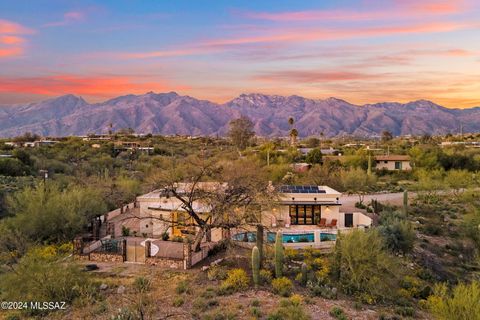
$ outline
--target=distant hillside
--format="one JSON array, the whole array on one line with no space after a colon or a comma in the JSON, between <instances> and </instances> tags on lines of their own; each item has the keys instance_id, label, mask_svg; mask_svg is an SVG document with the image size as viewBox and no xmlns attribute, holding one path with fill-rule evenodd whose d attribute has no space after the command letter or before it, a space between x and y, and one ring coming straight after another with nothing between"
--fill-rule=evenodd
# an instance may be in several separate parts
<instances>
[{"instance_id":1,"label":"distant hillside","mask_svg":"<svg viewBox=\"0 0 480 320\"><path fill-rule=\"evenodd\" d=\"M464 132L480 132L480 108L464 109L448 109L426 100L419 100L404 104L393 102L388 102L358 106L336 98L320 99L309 99L297 96L285 96L254 94L243 94L224 105L171 93L149 93L142 95L128 95L115 98L102 103L90 104L81 98L73 95L67 95L37 103L32 103L24 105L0 106L0 136L8 137L30 132L46 136L82 135L93 133L106 133L111 122L114 130L125 128L132 128L138 133L177 134L184 135L224 135L228 130L229 121L243 114L249 117L255 124L256 134L263 136L287 136L289 131L288 118L294 117L300 136L318 135L322 133L326 136L346 135L371 136L377 135L386 129L397 135L443 134L458 132L462 125Z\"/></svg>"}]
</instances>

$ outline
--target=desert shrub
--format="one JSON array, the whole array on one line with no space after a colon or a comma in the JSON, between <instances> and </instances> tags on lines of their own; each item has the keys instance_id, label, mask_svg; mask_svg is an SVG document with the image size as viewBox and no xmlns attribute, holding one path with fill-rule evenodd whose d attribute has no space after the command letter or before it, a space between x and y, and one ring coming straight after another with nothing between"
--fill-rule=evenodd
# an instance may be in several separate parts
<instances>
[{"instance_id":1,"label":"desert shrub","mask_svg":"<svg viewBox=\"0 0 480 320\"><path fill-rule=\"evenodd\" d=\"M208 307L207 300L201 297L197 297L194 301L193 299L192 305L193 309L198 310L202 312L206 311Z\"/></svg>"},{"instance_id":2,"label":"desert shrub","mask_svg":"<svg viewBox=\"0 0 480 320\"><path fill-rule=\"evenodd\" d=\"M403 317L414 317L415 315L415 310L413 307L407 306L399 306L395 308L395 313Z\"/></svg>"},{"instance_id":3,"label":"desert shrub","mask_svg":"<svg viewBox=\"0 0 480 320\"><path fill-rule=\"evenodd\" d=\"M221 292L226 294L235 292L242 291L248 288L249 284L249 278L245 270L241 269L233 269L228 272L227 277L222 283L220 287Z\"/></svg>"},{"instance_id":4,"label":"desert shrub","mask_svg":"<svg viewBox=\"0 0 480 320\"><path fill-rule=\"evenodd\" d=\"M207 272L207 278L212 281L217 280L225 280L227 277L227 271L225 267L215 265L211 267L210 267Z\"/></svg>"},{"instance_id":5,"label":"desert shrub","mask_svg":"<svg viewBox=\"0 0 480 320\"><path fill-rule=\"evenodd\" d=\"M348 320L348 318L345 313L343 309L339 307L332 307L332 308L329 313L332 317L338 320Z\"/></svg>"},{"instance_id":6,"label":"desert shrub","mask_svg":"<svg viewBox=\"0 0 480 320\"><path fill-rule=\"evenodd\" d=\"M476 281L469 284L459 284L450 291L445 284L439 284L434 289L434 294L428 298L427 305L432 314L438 319L447 320L451 319L464 320L476 320L480 319L480 282Z\"/></svg>"},{"instance_id":7,"label":"desert shrub","mask_svg":"<svg viewBox=\"0 0 480 320\"><path fill-rule=\"evenodd\" d=\"M384 239L386 246L393 252L401 252L406 253L410 252L413 248L414 242L416 237L415 232L409 221L403 220L395 219L384 224L378 228Z\"/></svg>"},{"instance_id":8,"label":"desert shrub","mask_svg":"<svg viewBox=\"0 0 480 320\"><path fill-rule=\"evenodd\" d=\"M151 284L150 280L144 277L137 277L134 282L135 289L139 292L142 293L144 293L150 290L151 286Z\"/></svg>"},{"instance_id":9,"label":"desert shrub","mask_svg":"<svg viewBox=\"0 0 480 320\"><path fill-rule=\"evenodd\" d=\"M277 278L272 281L273 292L281 296L287 297L291 295L293 288L293 286L292 281L285 277L280 277L282 278Z\"/></svg>"},{"instance_id":10,"label":"desert shrub","mask_svg":"<svg viewBox=\"0 0 480 320\"><path fill-rule=\"evenodd\" d=\"M443 234L443 227L437 223L428 223L424 225L422 229L425 234L432 236L438 236Z\"/></svg>"},{"instance_id":11,"label":"desert shrub","mask_svg":"<svg viewBox=\"0 0 480 320\"><path fill-rule=\"evenodd\" d=\"M317 281L308 281L307 283L307 287L312 295L315 296L319 296L326 299L336 299L337 297L337 290L327 285Z\"/></svg>"},{"instance_id":12,"label":"desert shrub","mask_svg":"<svg viewBox=\"0 0 480 320\"><path fill-rule=\"evenodd\" d=\"M262 317L262 313L260 309L261 308L256 307L252 307L250 310L251 315L255 318L258 319L260 319Z\"/></svg>"},{"instance_id":13,"label":"desert shrub","mask_svg":"<svg viewBox=\"0 0 480 320\"><path fill-rule=\"evenodd\" d=\"M261 303L260 302L258 299L254 299L253 301L252 299L251 306L255 307L259 307Z\"/></svg>"},{"instance_id":14,"label":"desert shrub","mask_svg":"<svg viewBox=\"0 0 480 320\"><path fill-rule=\"evenodd\" d=\"M0 296L1 300L12 301L64 301L70 304L75 300L83 297L88 298L94 296L94 287L87 275L82 270L80 266L67 260L63 260L63 256L58 256L56 251L49 247L43 248L33 248L24 256L20 259L19 263L13 266L14 271L2 274L0 274ZM33 314L43 314L48 313L48 310L32 310L27 311Z\"/></svg>"},{"instance_id":15,"label":"desert shrub","mask_svg":"<svg viewBox=\"0 0 480 320\"><path fill-rule=\"evenodd\" d=\"M231 308L226 307L222 307L215 310L209 313L204 315L202 318L204 320L236 320L237 318L237 312Z\"/></svg>"},{"instance_id":16,"label":"desert shrub","mask_svg":"<svg viewBox=\"0 0 480 320\"><path fill-rule=\"evenodd\" d=\"M260 280L260 284L264 285L268 285L271 283L272 279L272 273L268 270L262 269L261 271L260 269L259 276Z\"/></svg>"},{"instance_id":17,"label":"desert shrub","mask_svg":"<svg viewBox=\"0 0 480 320\"><path fill-rule=\"evenodd\" d=\"M289 299L290 303L293 305L294 305L298 306L303 304L303 300L304 301L302 296L298 294L293 294Z\"/></svg>"},{"instance_id":18,"label":"desert shrub","mask_svg":"<svg viewBox=\"0 0 480 320\"><path fill-rule=\"evenodd\" d=\"M291 299L284 299L280 301L280 306L274 311L268 315L267 320L310 320L311 318L304 310L302 305L297 303L297 301L291 301Z\"/></svg>"},{"instance_id":19,"label":"desert shrub","mask_svg":"<svg viewBox=\"0 0 480 320\"><path fill-rule=\"evenodd\" d=\"M376 230L366 232L359 230L355 230L348 234L339 236L336 245L333 257L332 268L332 275L345 293L359 297L365 303L373 303L379 301L390 299L394 299L394 291L399 287L398 283L401 275L401 270L397 267L399 262L384 249L385 245L381 236Z\"/></svg>"},{"instance_id":20,"label":"desert shrub","mask_svg":"<svg viewBox=\"0 0 480 320\"><path fill-rule=\"evenodd\" d=\"M113 315L112 315L111 319L114 320L132 320L137 318L137 314L132 310L126 307L119 309L117 313Z\"/></svg>"},{"instance_id":21,"label":"desert shrub","mask_svg":"<svg viewBox=\"0 0 480 320\"><path fill-rule=\"evenodd\" d=\"M217 295L216 292L215 288L211 287L207 287L205 291L202 292L200 296L204 298L210 299L213 298Z\"/></svg>"},{"instance_id":22,"label":"desert shrub","mask_svg":"<svg viewBox=\"0 0 480 320\"><path fill-rule=\"evenodd\" d=\"M191 291L191 290L187 281L185 280L181 280L177 285L175 290L177 294L187 293L188 295Z\"/></svg>"},{"instance_id":23,"label":"desert shrub","mask_svg":"<svg viewBox=\"0 0 480 320\"><path fill-rule=\"evenodd\" d=\"M183 305L184 303L184 298L180 296L176 296L178 297L175 297L172 303L173 306L175 307L179 307Z\"/></svg>"}]
</instances>

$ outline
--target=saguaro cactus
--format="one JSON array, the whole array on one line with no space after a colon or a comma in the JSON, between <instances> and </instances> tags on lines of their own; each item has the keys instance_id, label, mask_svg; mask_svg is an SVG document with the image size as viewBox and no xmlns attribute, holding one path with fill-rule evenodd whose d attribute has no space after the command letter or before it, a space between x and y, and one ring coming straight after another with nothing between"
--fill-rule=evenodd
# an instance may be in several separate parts
<instances>
[{"instance_id":1,"label":"saguaro cactus","mask_svg":"<svg viewBox=\"0 0 480 320\"><path fill-rule=\"evenodd\" d=\"M256 239L256 245L259 251L260 267L261 268L263 264L263 250L264 234L264 230L263 226L259 224L258 226L257 224Z\"/></svg>"},{"instance_id":2,"label":"saguaro cactus","mask_svg":"<svg viewBox=\"0 0 480 320\"><path fill-rule=\"evenodd\" d=\"M408 213L408 192L406 189L403 194L403 211L405 215L405 217Z\"/></svg>"},{"instance_id":3,"label":"saguaro cactus","mask_svg":"<svg viewBox=\"0 0 480 320\"><path fill-rule=\"evenodd\" d=\"M259 278L260 264L260 255L259 250L257 246L254 246L252 250L252 271L253 281L256 287L257 285L258 287L260 276Z\"/></svg>"},{"instance_id":4,"label":"saguaro cactus","mask_svg":"<svg viewBox=\"0 0 480 320\"><path fill-rule=\"evenodd\" d=\"M302 263L301 268L301 281L302 285L306 285L307 284L308 274L307 264L306 263Z\"/></svg>"},{"instance_id":5,"label":"saguaro cactus","mask_svg":"<svg viewBox=\"0 0 480 320\"><path fill-rule=\"evenodd\" d=\"M372 162L371 155L369 152L368 156L368 160L367 175L369 175L369 177L372 173Z\"/></svg>"},{"instance_id":6,"label":"saguaro cactus","mask_svg":"<svg viewBox=\"0 0 480 320\"><path fill-rule=\"evenodd\" d=\"M282 277L283 273L283 265L284 255L282 239L282 234L281 232L277 232L276 236L275 247L275 274L277 278L278 278Z\"/></svg>"}]
</instances>

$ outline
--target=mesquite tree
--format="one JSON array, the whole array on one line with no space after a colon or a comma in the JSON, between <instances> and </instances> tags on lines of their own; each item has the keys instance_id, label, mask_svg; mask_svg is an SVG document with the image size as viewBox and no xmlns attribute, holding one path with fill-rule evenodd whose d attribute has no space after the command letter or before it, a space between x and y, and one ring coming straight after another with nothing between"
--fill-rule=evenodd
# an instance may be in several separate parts
<instances>
[{"instance_id":1,"label":"mesquite tree","mask_svg":"<svg viewBox=\"0 0 480 320\"><path fill-rule=\"evenodd\" d=\"M193 246L193 250L199 250L202 239L211 229L218 228L228 230L235 228L240 228L247 225L256 225L259 221L260 209L270 206L273 201L274 193L268 189L268 180L259 167L250 161L244 160L225 162L193 157L176 164L169 170L163 170L152 177L155 188L161 190L161 196L167 196L177 198L181 204L180 210L189 216L194 222L189 225L184 222L167 220L168 223L176 223L180 226L193 226L197 229ZM149 218L162 219L157 217L147 217Z\"/></svg>"}]
</instances>

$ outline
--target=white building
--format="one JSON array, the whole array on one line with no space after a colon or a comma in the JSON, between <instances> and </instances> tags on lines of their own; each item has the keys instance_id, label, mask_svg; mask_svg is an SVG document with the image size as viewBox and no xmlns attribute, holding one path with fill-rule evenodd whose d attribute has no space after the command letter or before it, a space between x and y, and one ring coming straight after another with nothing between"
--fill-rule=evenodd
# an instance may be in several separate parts
<instances>
[{"instance_id":1,"label":"white building","mask_svg":"<svg viewBox=\"0 0 480 320\"><path fill-rule=\"evenodd\" d=\"M407 155L385 155L381 156L375 156L376 166L377 170L400 171L407 171L412 169L410 162L410 157Z\"/></svg>"},{"instance_id":2,"label":"white building","mask_svg":"<svg viewBox=\"0 0 480 320\"><path fill-rule=\"evenodd\" d=\"M356 228L369 228L372 224L372 219L363 213L357 212L341 212L341 193L327 186L299 186L283 185L275 188L277 195L277 203L271 208L262 210L258 219L267 231L267 240L271 241L276 232L281 232L284 238L285 246L296 248L310 247L325 248L331 247L335 241L338 231L347 231ZM149 237L159 238L168 233L170 239L196 233L197 229L193 220L185 211L180 200L161 191L157 190L150 193L137 197L137 205L139 212L140 233ZM240 230L232 230L232 238L237 241L248 242L253 239L255 226L245 227ZM214 229L206 236L205 240L216 242L227 236L221 229ZM198 201L193 203L198 213L209 215L209 207ZM219 191L224 184L214 182L200 183L199 188L214 188ZM178 192L186 185L182 183Z\"/></svg>"}]
</instances>

